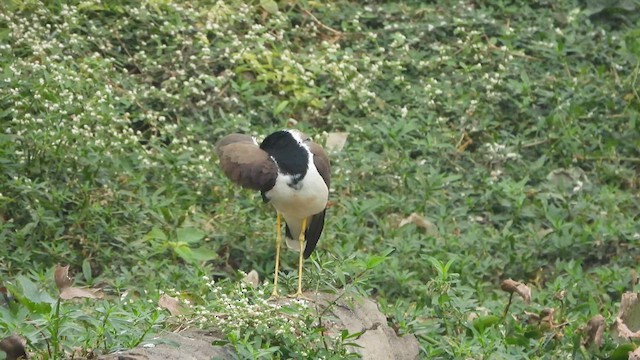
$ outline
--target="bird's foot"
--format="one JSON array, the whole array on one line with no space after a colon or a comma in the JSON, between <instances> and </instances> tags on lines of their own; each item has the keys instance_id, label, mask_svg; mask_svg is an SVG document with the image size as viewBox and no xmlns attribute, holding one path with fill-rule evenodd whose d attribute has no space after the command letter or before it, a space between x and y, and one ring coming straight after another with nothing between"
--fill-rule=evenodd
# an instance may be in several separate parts
<instances>
[{"instance_id":1,"label":"bird's foot","mask_svg":"<svg viewBox=\"0 0 640 360\"><path fill-rule=\"evenodd\" d=\"M277 301L281 298L276 289L274 289L271 295L267 300L268 301Z\"/></svg>"},{"instance_id":2,"label":"bird's foot","mask_svg":"<svg viewBox=\"0 0 640 360\"><path fill-rule=\"evenodd\" d=\"M301 300L311 301L313 300L303 294L301 290L298 290L296 293L287 295L287 297L296 299Z\"/></svg>"}]
</instances>

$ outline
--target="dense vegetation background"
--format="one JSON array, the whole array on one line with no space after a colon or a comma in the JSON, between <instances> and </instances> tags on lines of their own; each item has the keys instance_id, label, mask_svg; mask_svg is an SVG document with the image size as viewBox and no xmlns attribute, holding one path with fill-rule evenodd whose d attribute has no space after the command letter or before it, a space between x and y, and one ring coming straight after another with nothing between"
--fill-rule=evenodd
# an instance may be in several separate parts
<instances>
[{"instance_id":1,"label":"dense vegetation background","mask_svg":"<svg viewBox=\"0 0 640 360\"><path fill-rule=\"evenodd\" d=\"M55 1L11 0L0 5L0 283L19 301L0 307L0 338L15 332L29 339L29 349L44 358L105 352L136 345L148 334L195 323L221 326L214 313L225 310L233 321L224 324L229 341L243 357L344 357L345 333L333 348L326 347L310 313L296 331L289 331L291 319L279 320L260 300L270 293L274 252L274 212L256 194L233 187L220 173L211 147L220 136L234 131L262 135L294 125L323 144L328 133L349 132L346 148L333 154L332 205L318 250L307 264L306 288L328 291L344 288L376 297L398 332L417 334L425 358L554 358L608 356L618 347L607 332L601 349L582 345L581 326L599 312L611 323L623 292L636 289L640 257L640 152L638 75L640 71L640 5L635 1L409 1L405 2L221 1ZM77 285L103 289L104 299L60 303L54 295L53 268L56 263L69 264ZM501 317L510 296L499 288L506 277L524 282L533 290L530 304L515 298L506 317ZM166 292L194 310L177 319L155 304ZM284 252L283 287L295 287L295 253ZM256 269L266 284L254 290L241 285L239 272ZM541 326L527 317L554 308L553 326ZM263 312L264 324L245 322L249 310ZM413 224L398 226L411 212L419 215Z\"/></svg>"}]
</instances>

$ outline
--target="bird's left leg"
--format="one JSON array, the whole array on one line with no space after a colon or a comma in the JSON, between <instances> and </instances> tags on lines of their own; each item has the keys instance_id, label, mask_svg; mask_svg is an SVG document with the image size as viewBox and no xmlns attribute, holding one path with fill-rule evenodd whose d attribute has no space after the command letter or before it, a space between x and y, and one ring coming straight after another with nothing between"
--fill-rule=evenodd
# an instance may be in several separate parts
<instances>
[{"instance_id":1,"label":"bird's left leg","mask_svg":"<svg viewBox=\"0 0 640 360\"><path fill-rule=\"evenodd\" d=\"M282 240L281 235L281 216L280 212L277 213L276 230L276 257L275 261L274 282L274 286L272 294L270 299L277 299L278 297L277 285L278 281L279 265L279 261L281 244Z\"/></svg>"},{"instance_id":2,"label":"bird's left leg","mask_svg":"<svg viewBox=\"0 0 640 360\"><path fill-rule=\"evenodd\" d=\"M302 283L303 261L304 246L305 240L305 234L307 222L307 218L304 218L302 222L302 229L299 236L300 248L299 258L298 279L298 290L293 296L297 298L303 298L302 287Z\"/></svg>"}]
</instances>

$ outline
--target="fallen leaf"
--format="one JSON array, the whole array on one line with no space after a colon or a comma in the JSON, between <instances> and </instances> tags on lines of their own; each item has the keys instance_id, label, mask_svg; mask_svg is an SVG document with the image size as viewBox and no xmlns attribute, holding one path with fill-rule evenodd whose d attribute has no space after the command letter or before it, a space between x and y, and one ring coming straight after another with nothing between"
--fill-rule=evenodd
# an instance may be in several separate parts
<instances>
[{"instance_id":1,"label":"fallen leaf","mask_svg":"<svg viewBox=\"0 0 640 360\"><path fill-rule=\"evenodd\" d=\"M256 270L252 270L244 277L243 281L245 282L254 288L256 288L259 284L259 276Z\"/></svg>"},{"instance_id":2,"label":"fallen leaf","mask_svg":"<svg viewBox=\"0 0 640 360\"><path fill-rule=\"evenodd\" d=\"M177 299L165 294L163 294L160 298L158 302L158 306L168 310L172 316L177 316L182 314L183 310L178 299Z\"/></svg>"},{"instance_id":3,"label":"fallen leaf","mask_svg":"<svg viewBox=\"0 0 640 360\"><path fill-rule=\"evenodd\" d=\"M509 293L516 293L521 296L526 303L529 303L531 300L531 289L523 283L518 282L511 279L505 279L501 284L501 289Z\"/></svg>"},{"instance_id":4,"label":"fallen leaf","mask_svg":"<svg viewBox=\"0 0 640 360\"><path fill-rule=\"evenodd\" d=\"M6 353L6 360L11 360L28 359L25 348L26 340L21 337L17 335L12 335L0 340L0 349Z\"/></svg>"},{"instance_id":5,"label":"fallen leaf","mask_svg":"<svg viewBox=\"0 0 640 360\"><path fill-rule=\"evenodd\" d=\"M102 297L102 294L96 289L86 289L73 287L69 287L64 289L60 292L60 298L67 300L75 298L88 298L93 299Z\"/></svg>"},{"instance_id":6,"label":"fallen leaf","mask_svg":"<svg viewBox=\"0 0 640 360\"><path fill-rule=\"evenodd\" d=\"M398 226L399 228L409 224L413 224L420 228L425 229L428 235L434 236L438 233L436 225L422 216L414 212L409 215L408 217L401 220Z\"/></svg>"},{"instance_id":7,"label":"fallen leaf","mask_svg":"<svg viewBox=\"0 0 640 360\"><path fill-rule=\"evenodd\" d=\"M640 340L640 293L625 292L622 296L619 312L617 317L613 325L613 336L619 341L626 341L630 339Z\"/></svg>"},{"instance_id":8,"label":"fallen leaf","mask_svg":"<svg viewBox=\"0 0 640 360\"><path fill-rule=\"evenodd\" d=\"M532 324L537 324L540 322L540 318L539 314L531 312L529 312L525 310L524 313L527 317L527 323Z\"/></svg>"},{"instance_id":9,"label":"fallen leaf","mask_svg":"<svg viewBox=\"0 0 640 360\"><path fill-rule=\"evenodd\" d=\"M9 306L10 302L14 300L12 296L11 297L7 289L7 288L0 284L0 306Z\"/></svg>"},{"instance_id":10,"label":"fallen leaf","mask_svg":"<svg viewBox=\"0 0 640 360\"><path fill-rule=\"evenodd\" d=\"M630 353L628 359L631 360L640 360L640 348L639 348L634 351Z\"/></svg>"},{"instance_id":11,"label":"fallen leaf","mask_svg":"<svg viewBox=\"0 0 640 360\"><path fill-rule=\"evenodd\" d=\"M59 291L59 297L62 299L67 300L75 298L101 298L102 296L98 289L89 289L72 287L73 279L69 274L69 265L62 267L64 266L57 265L54 274L54 279Z\"/></svg>"},{"instance_id":12,"label":"fallen leaf","mask_svg":"<svg viewBox=\"0 0 640 360\"><path fill-rule=\"evenodd\" d=\"M584 331L588 337L583 341L583 345L588 346L594 345L597 349L601 347L603 334L605 327L605 319L602 315L598 314L589 320Z\"/></svg>"},{"instance_id":13,"label":"fallen leaf","mask_svg":"<svg viewBox=\"0 0 640 360\"><path fill-rule=\"evenodd\" d=\"M61 266L58 264L55 269L54 278L59 291L60 291L71 286L74 280L69 276L69 265L65 266Z\"/></svg>"},{"instance_id":14,"label":"fallen leaf","mask_svg":"<svg viewBox=\"0 0 640 360\"><path fill-rule=\"evenodd\" d=\"M620 318L616 318L616 319L612 327L614 330L614 335L620 342L623 338L625 340L636 339L640 340L640 333L637 333L631 330Z\"/></svg>"},{"instance_id":15,"label":"fallen leaf","mask_svg":"<svg viewBox=\"0 0 640 360\"><path fill-rule=\"evenodd\" d=\"M327 134L327 140L326 138L325 148L330 152L339 152L343 149L346 144L347 139L349 134L348 132L333 132Z\"/></svg>"},{"instance_id":16,"label":"fallen leaf","mask_svg":"<svg viewBox=\"0 0 640 360\"><path fill-rule=\"evenodd\" d=\"M540 323L549 329L550 329L554 328L553 317L554 317L555 309L551 308L545 308L547 309L543 309L540 313Z\"/></svg>"}]
</instances>

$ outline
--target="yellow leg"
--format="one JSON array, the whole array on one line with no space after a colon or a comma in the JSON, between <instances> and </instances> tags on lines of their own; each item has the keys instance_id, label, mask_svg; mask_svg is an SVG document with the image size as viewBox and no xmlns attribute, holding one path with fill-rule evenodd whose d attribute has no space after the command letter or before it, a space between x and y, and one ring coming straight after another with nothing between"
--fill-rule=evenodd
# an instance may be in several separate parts
<instances>
[{"instance_id":1,"label":"yellow leg","mask_svg":"<svg viewBox=\"0 0 640 360\"><path fill-rule=\"evenodd\" d=\"M305 237L305 233L307 222L307 218L304 218L302 224L302 228L301 232L299 236L300 248L299 260L298 277L298 289L294 296L298 298L303 297L302 288L302 283L303 261L303 257Z\"/></svg>"},{"instance_id":2,"label":"yellow leg","mask_svg":"<svg viewBox=\"0 0 640 360\"><path fill-rule=\"evenodd\" d=\"M279 266L279 261L281 244L282 240L281 235L281 216L279 212L277 213L276 230L276 256L275 263L274 282L274 286L273 291L271 297L277 299L278 297L277 284L278 280Z\"/></svg>"}]
</instances>

